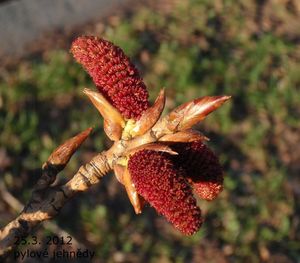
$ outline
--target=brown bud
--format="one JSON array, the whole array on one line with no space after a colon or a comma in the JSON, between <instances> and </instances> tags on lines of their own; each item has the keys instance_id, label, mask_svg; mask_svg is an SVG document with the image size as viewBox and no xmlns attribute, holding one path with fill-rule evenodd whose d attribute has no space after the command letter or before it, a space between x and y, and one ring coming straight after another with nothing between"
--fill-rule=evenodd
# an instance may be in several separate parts
<instances>
[{"instance_id":1,"label":"brown bud","mask_svg":"<svg viewBox=\"0 0 300 263\"><path fill-rule=\"evenodd\" d=\"M118 140L121 138L123 127L124 129L125 123L125 122L120 112L114 107L105 98L101 93L92 91L93 90L85 89L83 91L89 98L100 113L103 117L104 119L104 130L109 138L114 141Z\"/></svg>"},{"instance_id":2,"label":"brown bud","mask_svg":"<svg viewBox=\"0 0 300 263\"><path fill-rule=\"evenodd\" d=\"M119 164L115 164L113 170L114 168L114 172L117 179L121 184L124 184L123 176L126 168L125 167L125 166Z\"/></svg>"},{"instance_id":3,"label":"brown bud","mask_svg":"<svg viewBox=\"0 0 300 263\"><path fill-rule=\"evenodd\" d=\"M126 166L126 168L123 175L123 180L126 191L130 201L134 209L136 214L140 214L141 212L142 207L139 194L137 192L133 183L131 179L131 175L129 171Z\"/></svg>"},{"instance_id":4,"label":"brown bud","mask_svg":"<svg viewBox=\"0 0 300 263\"><path fill-rule=\"evenodd\" d=\"M50 164L56 167L57 169L62 170L68 162L74 153L80 146L85 140L88 137L92 130L92 128L91 128L86 129L86 130L71 138L66 141L61 145L55 149L49 157L47 161L43 166L44 169L48 164Z\"/></svg>"},{"instance_id":5,"label":"brown bud","mask_svg":"<svg viewBox=\"0 0 300 263\"><path fill-rule=\"evenodd\" d=\"M166 117L167 125L168 129L172 131L179 131L191 128L194 125L202 120L210 113L220 107L223 103L231 98L231 96L215 96L211 97L206 95L205 97L199 98L181 105L174 110Z\"/></svg>"},{"instance_id":6,"label":"brown bud","mask_svg":"<svg viewBox=\"0 0 300 263\"><path fill-rule=\"evenodd\" d=\"M141 117L136 123L134 128L130 132L132 137L138 136L143 134L151 128L153 127L160 117L165 105L165 93L164 89L162 89L159 94L153 105L145 111L143 113Z\"/></svg>"},{"instance_id":7,"label":"brown bud","mask_svg":"<svg viewBox=\"0 0 300 263\"><path fill-rule=\"evenodd\" d=\"M127 155L132 155L139 151L144 150L148 150L161 152L165 152L172 155L177 155L178 153L171 149L167 144L160 143L154 142L156 143L150 143L138 146L138 147L133 148L129 148L125 153Z\"/></svg>"},{"instance_id":8,"label":"brown bud","mask_svg":"<svg viewBox=\"0 0 300 263\"><path fill-rule=\"evenodd\" d=\"M103 128L105 133L109 138L110 140L115 141L119 140L121 137L123 129L122 126L121 126L110 120L105 119L104 122Z\"/></svg>"},{"instance_id":9,"label":"brown bud","mask_svg":"<svg viewBox=\"0 0 300 263\"><path fill-rule=\"evenodd\" d=\"M168 134L159 139L159 141L170 142L186 142L201 141L205 140L208 141L209 139L198 131L191 129L188 130L180 131L176 133L172 134Z\"/></svg>"}]
</instances>

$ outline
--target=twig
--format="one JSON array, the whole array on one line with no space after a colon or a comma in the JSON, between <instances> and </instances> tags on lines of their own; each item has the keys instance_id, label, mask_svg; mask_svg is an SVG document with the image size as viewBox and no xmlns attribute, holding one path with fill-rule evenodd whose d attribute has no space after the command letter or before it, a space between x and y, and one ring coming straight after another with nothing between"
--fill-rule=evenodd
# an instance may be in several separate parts
<instances>
[{"instance_id":1,"label":"twig","mask_svg":"<svg viewBox=\"0 0 300 263\"><path fill-rule=\"evenodd\" d=\"M6 202L14 211L14 212L19 213L22 209L24 206L21 202L10 193L5 185L1 180L0 182L0 194L2 198L2 200ZM55 223L51 221L47 221L43 223L43 227L48 230L54 233L58 236L71 236L72 238L72 244L77 248L82 248L86 247L82 244L75 238L70 233L63 229Z\"/></svg>"},{"instance_id":2,"label":"twig","mask_svg":"<svg viewBox=\"0 0 300 263\"><path fill-rule=\"evenodd\" d=\"M26 237L37 225L43 221L54 217L59 211L65 203L77 193L87 190L92 185L98 182L111 168L107 161L106 152L102 153L93 158L91 162L82 166L70 181L63 185L57 186L50 186L53 181L55 180L57 173L63 169L75 151L88 136L92 130L90 128L67 141L56 149L50 156L47 162L43 166L43 172L34 189L31 199L18 216L0 231L0 257L6 254L14 248L15 237ZM5 198L13 204L15 208L19 208L21 204L6 193L4 193ZM52 229L61 230L58 228L52 225Z\"/></svg>"}]
</instances>

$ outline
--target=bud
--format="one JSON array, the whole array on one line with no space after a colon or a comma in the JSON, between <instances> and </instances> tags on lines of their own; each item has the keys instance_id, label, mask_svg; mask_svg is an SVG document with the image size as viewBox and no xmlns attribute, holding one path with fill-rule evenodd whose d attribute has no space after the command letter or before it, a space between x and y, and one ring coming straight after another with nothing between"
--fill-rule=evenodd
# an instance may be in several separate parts
<instances>
[{"instance_id":1,"label":"bud","mask_svg":"<svg viewBox=\"0 0 300 263\"><path fill-rule=\"evenodd\" d=\"M209 139L198 131L196 130L191 129L187 130L181 131L174 133L168 134L159 139L159 141L166 142L186 142L201 141L205 140L208 141Z\"/></svg>"},{"instance_id":2,"label":"bud","mask_svg":"<svg viewBox=\"0 0 300 263\"><path fill-rule=\"evenodd\" d=\"M54 166L60 171L64 168L69 161L72 156L84 141L85 141L92 131L92 128L87 128L87 129L73 137L64 142L63 144L59 146L52 152L47 161L44 165L43 163L43 168L50 164Z\"/></svg>"},{"instance_id":3,"label":"bud","mask_svg":"<svg viewBox=\"0 0 300 263\"><path fill-rule=\"evenodd\" d=\"M169 144L163 143L147 143L149 144L144 144L134 148L130 148L125 151L125 154L128 155L132 155L137 152L143 150L149 150L154 151L163 152L167 153L171 155L177 155L178 153L173 150L167 145Z\"/></svg>"},{"instance_id":4,"label":"bud","mask_svg":"<svg viewBox=\"0 0 300 263\"><path fill-rule=\"evenodd\" d=\"M124 184L123 176L126 168L125 166L119 164L115 164L113 168L114 172L115 175L118 181L122 184Z\"/></svg>"},{"instance_id":5,"label":"bud","mask_svg":"<svg viewBox=\"0 0 300 263\"><path fill-rule=\"evenodd\" d=\"M138 193L136 189L135 185L132 181L131 174L126 167L123 176L123 182L129 199L133 207L136 214L140 214L141 212L142 207L139 194Z\"/></svg>"},{"instance_id":6,"label":"bud","mask_svg":"<svg viewBox=\"0 0 300 263\"><path fill-rule=\"evenodd\" d=\"M98 92L94 92L94 91L88 89L84 89L84 91L83 91L89 98L96 108L100 113L104 119L104 130L107 135L111 140L115 141L120 139L122 134L123 129L125 125L125 122L122 116L119 111L115 108L105 99L103 95Z\"/></svg>"},{"instance_id":7,"label":"bud","mask_svg":"<svg viewBox=\"0 0 300 263\"><path fill-rule=\"evenodd\" d=\"M179 131L188 129L205 118L207 115L218 108L225 102L231 98L231 96L212 96L214 97L204 96L206 97L199 98L181 105L174 110L165 118L168 124L168 129L172 131Z\"/></svg>"},{"instance_id":8,"label":"bud","mask_svg":"<svg viewBox=\"0 0 300 263\"><path fill-rule=\"evenodd\" d=\"M162 89L159 94L153 105L146 110L141 117L135 124L134 128L130 131L131 136L133 137L144 134L147 131L154 126L159 119L164 108L165 104L165 94L164 89Z\"/></svg>"}]
</instances>

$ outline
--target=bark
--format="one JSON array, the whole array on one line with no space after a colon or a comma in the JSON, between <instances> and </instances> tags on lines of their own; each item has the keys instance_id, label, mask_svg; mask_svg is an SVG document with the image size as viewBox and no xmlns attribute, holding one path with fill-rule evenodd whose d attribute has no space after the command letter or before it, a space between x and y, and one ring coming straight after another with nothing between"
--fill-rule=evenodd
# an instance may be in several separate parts
<instances>
[{"instance_id":1,"label":"bark","mask_svg":"<svg viewBox=\"0 0 300 263\"><path fill-rule=\"evenodd\" d=\"M51 219L58 214L60 210L65 204L69 200L76 194L80 192L86 191L93 185L97 184L106 173L110 172L111 168L107 159L106 152L102 152L96 156L88 163L82 166L70 181L63 185L50 187L42 191L41 190L35 191L31 199L17 218L16 218L3 228L0 233L0 256L4 255L13 249L15 245L16 237L25 237L31 233L35 227L36 227L43 221Z\"/></svg>"},{"instance_id":2,"label":"bark","mask_svg":"<svg viewBox=\"0 0 300 263\"><path fill-rule=\"evenodd\" d=\"M55 180L58 173L63 170L73 154L88 136L92 129L90 128L68 140L53 151L47 161L42 168L42 174L35 186L33 190L32 196L28 203L17 217L0 230L0 257L5 257L15 246L16 237L26 237L42 222L50 219L57 215L66 202L72 198L76 194L80 192L86 191L93 185L97 184L101 179L105 175L111 170L114 159L113 152L116 152L119 148L118 144L114 145L110 150L101 153L95 156L89 163L82 165L76 174L69 181L64 184L58 185L52 185Z\"/></svg>"}]
</instances>

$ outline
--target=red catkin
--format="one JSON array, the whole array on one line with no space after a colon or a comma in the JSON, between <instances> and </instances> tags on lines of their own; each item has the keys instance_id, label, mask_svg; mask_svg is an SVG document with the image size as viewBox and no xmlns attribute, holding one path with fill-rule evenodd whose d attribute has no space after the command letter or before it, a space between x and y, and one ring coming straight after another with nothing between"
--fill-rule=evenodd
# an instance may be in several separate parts
<instances>
[{"instance_id":1,"label":"red catkin","mask_svg":"<svg viewBox=\"0 0 300 263\"><path fill-rule=\"evenodd\" d=\"M168 221L172 223L176 228L186 235L190 235L196 232L200 227L202 223L201 212L192 193L192 190L183 176L182 171L176 169L172 162L168 154L149 150L142 150L131 156L128 163L128 167L134 184L139 194L145 198L157 211L166 217Z\"/></svg>"},{"instance_id":2,"label":"red catkin","mask_svg":"<svg viewBox=\"0 0 300 263\"><path fill-rule=\"evenodd\" d=\"M197 141L189 143L177 143L171 147L179 154L175 157L175 163L179 165L186 173L186 175L193 188L200 198L207 200L212 200L216 198L218 194L222 191L223 187L223 171L222 167L219 162L218 158L207 146L200 141Z\"/></svg>"},{"instance_id":3,"label":"red catkin","mask_svg":"<svg viewBox=\"0 0 300 263\"><path fill-rule=\"evenodd\" d=\"M71 51L74 57L86 70L91 76L99 91L121 112L122 116L128 119L138 119L145 110L149 107L148 98L148 93L145 85L136 67L131 63L129 59L124 53L121 48L106 40L91 36L78 37L72 44Z\"/></svg>"}]
</instances>

